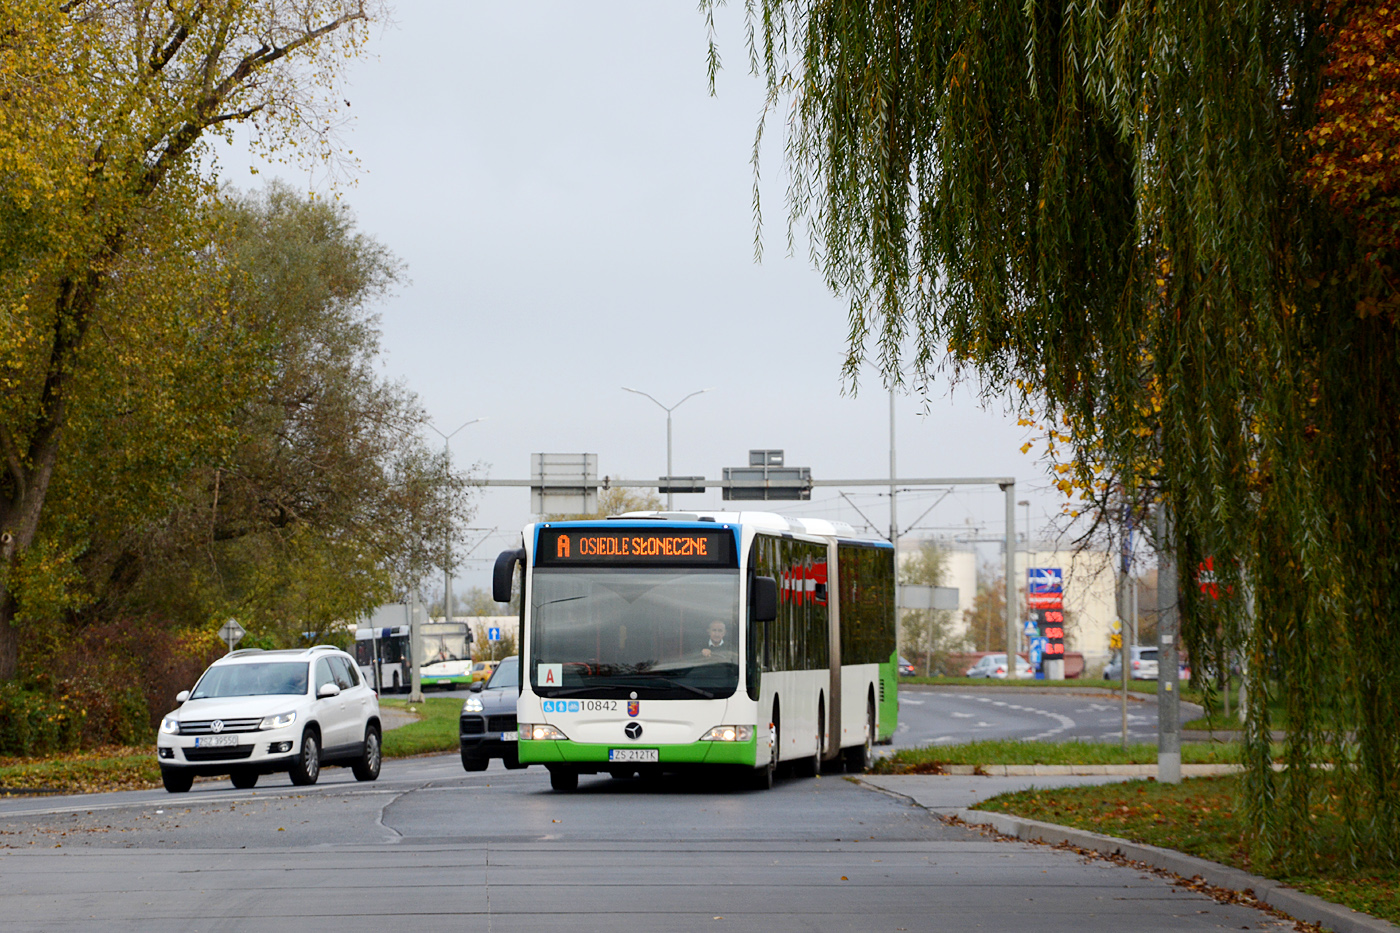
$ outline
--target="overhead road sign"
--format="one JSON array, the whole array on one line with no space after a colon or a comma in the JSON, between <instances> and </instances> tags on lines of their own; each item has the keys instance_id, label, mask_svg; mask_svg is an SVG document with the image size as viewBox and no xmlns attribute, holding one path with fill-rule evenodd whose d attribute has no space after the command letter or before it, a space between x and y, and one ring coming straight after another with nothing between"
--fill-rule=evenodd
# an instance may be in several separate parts
<instances>
[{"instance_id":1,"label":"overhead road sign","mask_svg":"<svg viewBox=\"0 0 1400 933\"><path fill-rule=\"evenodd\" d=\"M597 497L598 481L597 454L590 453L574 454L534 453L531 457L531 496L532 510L535 514L558 513L592 514L597 511Z\"/></svg>"}]
</instances>

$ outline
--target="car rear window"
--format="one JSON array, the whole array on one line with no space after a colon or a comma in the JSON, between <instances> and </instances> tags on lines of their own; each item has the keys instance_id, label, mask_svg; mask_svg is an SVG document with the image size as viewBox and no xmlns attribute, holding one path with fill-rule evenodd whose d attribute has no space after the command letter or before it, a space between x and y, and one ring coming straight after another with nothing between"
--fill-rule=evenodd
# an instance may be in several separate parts
<instances>
[{"instance_id":1,"label":"car rear window","mask_svg":"<svg viewBox=\"0 0 1400 933\"><path fill-rule=\"evenodd\" d=\"M1147 649L1140 652L1139 657L1140 660L1147 660L1154 661L1158 660L1158 650L1154 648L1155 649Z\"/></svg>"}]
</instances>

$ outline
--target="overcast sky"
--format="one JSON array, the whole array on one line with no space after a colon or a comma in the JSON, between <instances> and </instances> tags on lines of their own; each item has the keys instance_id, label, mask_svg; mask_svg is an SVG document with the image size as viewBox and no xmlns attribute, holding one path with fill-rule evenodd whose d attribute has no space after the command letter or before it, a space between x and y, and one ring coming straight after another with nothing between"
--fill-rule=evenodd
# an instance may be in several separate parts
<instances>
[{"instance_id":1,"label":"overcast sky","mask_svg":"<svg viewBox=\"0 0 1400 933\"><path fill-rule=\"evenodd\" d=\"M871 371L855 396L841 391L847 303L827 290L800 237L794 256L787 253L779 124L773 126L764 160L765 258L754 263L751 148L762 100L760 82L748 74L741 3L720 11L719 38L725 65L713 98L706 83L706 27L692 4L646 2L493 4L455 0L398 0L394 23L376 35L344 91L354 119L342 138L361 163L357 183L340 191L364 230L406 262L409 281L381 307L385 373L415 391L443 433L481 417L451 440L454 461L493 478L526 478L532 452L597 453L600 474L631 479L655 478L665 473L666 412L621 386L637 387L669 405L703 388L674 412L674 473L718 479L725 466L745 466L749 448L783 448L789 466L807 466L820 479L889 477L889 396ZM1019 450L1029 436L999 402L984 410L967 390L951 395L945 382L926 400L904 394L896 402L898 474L903 477L1015 476L1037 538L1061 509L1039 463ZM912 490L899 496L900 526L922 533L1002 535L1004 498L996 487ZM525 489L484 489L461 550L473 549L453 589L489 585L490 563L533 518ZM888 491L816 489L811 502L767 504L771 510L889 528ZM296 169L259 165L260 177L248 174L249 157L235 148L220 155L226 181L247 188L276 173L301 188L326 186ZM721 508L716 492L676 497L677 508Z\"/></svg>"}]
</instances>

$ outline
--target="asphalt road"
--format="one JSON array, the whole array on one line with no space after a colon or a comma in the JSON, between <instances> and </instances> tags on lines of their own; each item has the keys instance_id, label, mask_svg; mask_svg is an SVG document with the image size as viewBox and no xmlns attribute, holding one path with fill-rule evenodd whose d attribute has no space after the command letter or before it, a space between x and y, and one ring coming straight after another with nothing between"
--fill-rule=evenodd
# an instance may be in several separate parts
<instances>
[{"instance_id":1,"label":"asphalt road","mask_svg":"<svg viewBox=\"0 0 1400 933\"><path fill-rule=\"evenodd\" d=\"M316 787L294 788L284 776L265 777L256 790L239 791L225 781L200 782L186 795L147 791L83 796L0 799L0 933L338 930L491 931L817 931L1031 930L1069 933L1279 929L1280 923L1263 914L1174 888L1161 878L1047 847L995 840L965 826L945 823L907 798L836 776L783 780L770 792L733 790L702 779L626 780L584 776L577 794L553 793L544 770L463 772L455 755L386 761L380 781L358 784L346 769L327 769ZM995 734L1063 738L1104 732L1109 711L1100 698L905 690L899 745ZM1013 779L927 777L933 795L962 805L1030 782Z\"/></svg>"},{"instance_id":2,"label":"asphalt road","mask_svg":"<svg viewBox=\"0 0 1400 933\"><path fill-rule=\"evenodd\" d=\"M1114 742L1121 741L1123 716L1120 697L1107 694L1061 688L1036 693L1024 688L956 688L903 685L900 689L900 722L894 738L894 747L912 747L994 739ZM1157 710L1156 703L1129 697L1127 711L1128 741L1155 744L1157 740ZM1196 713L1182 716L1186 720Z\"/></svg>"}]
</instances>

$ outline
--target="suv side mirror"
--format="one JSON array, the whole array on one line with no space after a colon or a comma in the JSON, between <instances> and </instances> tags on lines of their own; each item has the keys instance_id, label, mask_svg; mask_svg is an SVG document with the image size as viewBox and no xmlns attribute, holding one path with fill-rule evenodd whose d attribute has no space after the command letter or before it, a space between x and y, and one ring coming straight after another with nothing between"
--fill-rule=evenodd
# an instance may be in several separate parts
<instances>
[{"instance_id":1,"label":"suv side mirror","mask_svg":"<svg viewBox=\"0 0 1400 933\"><path fill-rule=\"evenodd\" d=\"M481 680L473 681L469 687L469 692L477 693L483 690L486 682Z\"/></svg>"},{"instance_id":2,"label":"suv side mirror","mask_svg":"<svg viewBox=\"0 0 1400 933\"><path fill-rule=\"evenodd\" d=\"M175 699L177 703L182 704L190 698L190 690L183 690L176 694Z\"/></svg>"},{"instance_id":3,"label":"suv side mirror","mask_svg":"<svg viewBox=\"0 0 1400 933\"><path fill-rule=\"evenodd\" d=\"M341 693L340 687L333 683L327 683L318 688L317 693L317 698L329 698L337 696Z\"/></svg>"}]
</instances>

